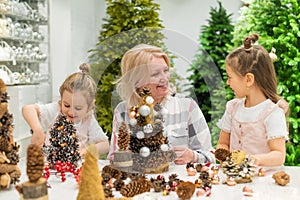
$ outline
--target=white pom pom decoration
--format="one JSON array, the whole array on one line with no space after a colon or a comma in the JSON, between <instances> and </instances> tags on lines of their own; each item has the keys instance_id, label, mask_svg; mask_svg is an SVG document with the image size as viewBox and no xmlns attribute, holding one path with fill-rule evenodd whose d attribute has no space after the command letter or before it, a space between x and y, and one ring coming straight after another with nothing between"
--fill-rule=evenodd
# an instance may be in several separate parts
<instances>
[{"instance_id":1,"label":"white pom pom decoration","mask_svg":"<svg viewBox=\"0 0 300 200\"><path fill-rule=\"evenodd\" d=\"M167 144L162 144L160 147L162 151L168 151L169 149L169 145Z\"/></svg>"},{"instance_id":2,"label":"white pom pom decoration","mask_svg":"<svg viewBox=\"0 0 300 200\"><path fill-rule=\"evenodd\" d=\"M140 150L140 155L144 157L148 157L150 154L150 149L147 147L142 147Z\"/></svg>"},{"instance_id":3,"label":"white pom pom decoration","mask_svg":"<svg viewBox=\"0 0 300 200\"><path fill-rule=\"evenodd\" d=\"M154 101L153 97L149 96L145 98L147 99L145 100L147 104L152 104Z\"/></svg>"},{"instance_id":4,"label":"white pom pom decoration","mask_svg":"<svg viewBox=\"0 0 300 200\"><path fill-rule=\"evenodd\" d=\"M139 139L143 139L145 136L145 135L143 131L139 131L136 133L136 137Z\"/></svg>"},{"instance_id":5,"label":"white pom pom decoration","mask_svg":"<svg viewBox=\"0 0 300 200\"><path fill-rule=\"evenodd\" d=\"M145 117L149 115L150 113L150 107L146 105L144 105L140 107L139 110L140 114Z\"/></svg>"},{"instance_id":6,"label":"white pom pom decoration","mask_svg":"<svg viewBox=\"0 0 300 200\"><path fill-rule=\"evenodd\" d=\"M131 118L129 122L131 124L129 125L135 126L137 124L137 120L135 118Z\"/></svg>"},{"instance_id":7,"label":"white pom pom decoration","mask_svg":"<svg viewBox=\"0 0 300 200\"><path fill-rule=\"evenodd\" d=\"M153 129L152 125L150 124L148 124L143 127L143 131L146 133L152 133Z\"/></svg>"}]
</instances>

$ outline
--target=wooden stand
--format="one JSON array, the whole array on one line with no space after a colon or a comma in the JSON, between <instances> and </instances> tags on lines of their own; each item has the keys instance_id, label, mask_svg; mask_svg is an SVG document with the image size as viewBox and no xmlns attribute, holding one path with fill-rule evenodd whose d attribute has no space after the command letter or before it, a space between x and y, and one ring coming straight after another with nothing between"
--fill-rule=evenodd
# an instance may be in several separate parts
<instances>
[{"instance_id":1,"label":"wooden stand","mask_svg":"<svg viewBox=\"0 0 300 200\"><path fill-rule=\"evenodd\" d=\"M117 168L122 171L130 172L132 169L132 163L133 165L132 156L132 152L130 151L116 151L114 154L114 159L113 166Z\"/></svg>"},{"instance_id":2,"label":"wooden stand","mask_svg":"<svg viewBox=\"0 0 300 200\"><path fill-rule=\"evenodd\" d=\"M42 178L40 178L37 182L33 183L34 182L26 182L21 185L22 191L21 198L19 199L24 200L48 200L48 196L47 183L46 179Z\"/></svg>"}]
</instances>

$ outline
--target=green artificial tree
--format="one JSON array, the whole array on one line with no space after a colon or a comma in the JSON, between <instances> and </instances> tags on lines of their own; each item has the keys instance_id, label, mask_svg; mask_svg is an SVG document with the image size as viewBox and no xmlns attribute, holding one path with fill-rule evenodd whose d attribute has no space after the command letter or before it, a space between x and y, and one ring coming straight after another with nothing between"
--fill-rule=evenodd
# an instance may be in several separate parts
<instances>
[{"instance_id":1,"label":"green artificial tree","mask_svg":"<svg viewBox=\"0 0 300 200\"><path fill-rule=\"evenodd\" d=\"M155 4L153 0L106 0L107 7L106 10L107 16L103 19L104 23L100 32L99 41L94 49L90 50L90 55L91 75L98 83L98 90L96 100L96 113L99 124L110 138L112 130L113 109L116 105L119 99L114 93L115 86L114 82L120 77L120 62L123 54L129 49L136 45L143 43L158 46L164 48L164 43L161 41L166 37L161 32L163 26L159 17L158 11L160 8L159 4Z\"/></svg>"},{"instance_id":2,"label":"green artificial tree","mask_svg":"<svg viewBox=\"0 0 300 200\"><path fill-rule=\"evenodd\" d=\"M216 122L222 115L225 109L226 100L230 98L232 95L228 97L227 93L231 94L230 90L225 86L226 76L224 62L225 58L228 53L228 45L231 45L232 39L233 38L232 34L234 27L231 23L231 14L228 14L219 0L218 3L218 7L210 9L210 19L207 20L208 24L201 27L201 32L199 38L200 46L196 55L188 71L192 72L188 78L193 86L191 93L195 93L198 103L209 125L212 135L213 144L215 145L217 142L220 130L216 126Z\"/></svg>"},{"instance_id":3,"label":"green artificial tree","mask_svg":"<svg viewBox=\"0 0 300 200\"><path fill-rule=\"evenodd\" d=\"M289 123L289 136L290 140L287 144L286 165L296 165L300 166L300 91L299 83L300 77L300 14L300 0L244 0L244 5L241 9L241 16L235 27L234 34L234 46L237 47L241 45L243 38L251 33L257 33L260 35L259 44L265 47L269 52L274 46L278 58L274 63L275 69L277 74L278 90L280 96L287 100L290 106L290 111L288 119Z\"/></svg>"}]
</instances>

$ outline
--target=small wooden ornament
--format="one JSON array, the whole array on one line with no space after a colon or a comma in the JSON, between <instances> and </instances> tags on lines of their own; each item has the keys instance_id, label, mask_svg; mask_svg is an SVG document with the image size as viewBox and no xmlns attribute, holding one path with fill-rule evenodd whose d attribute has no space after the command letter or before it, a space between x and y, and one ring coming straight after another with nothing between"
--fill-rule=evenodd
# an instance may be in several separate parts
<instances>
[{"instance_id":1,"label":"small wooden ornament","mask_svg":"<svg viewBox=\"0 0 300 200\"><path fill-rule=\"evenodd\" d=\"M48 200L48 195L47 182L45 178L41 178L36 182L29 182L29 181L22 184L20 199L23 200ZM17 190L19 191L18 188Z\"/></svg>"},{"instance_id":2,"label":"small wooden ornament","mask_svg":"<svg viewBox=\"0 0 300 200\"><path fill-rule=\"evenodd\" d=\"M120 170L130 172L132 169L132 163L133 165L132 156L132 152L128 150L124 151L117 151L114 153L114 157L113 166L119 169Z\"/></svg>"}]
</instances>

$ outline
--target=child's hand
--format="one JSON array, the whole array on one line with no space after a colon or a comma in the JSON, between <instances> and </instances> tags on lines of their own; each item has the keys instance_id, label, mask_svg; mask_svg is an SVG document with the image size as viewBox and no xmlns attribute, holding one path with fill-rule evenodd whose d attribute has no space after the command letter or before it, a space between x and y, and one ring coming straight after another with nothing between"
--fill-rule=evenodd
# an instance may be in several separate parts
<instances>
[{"instance_id":1,"label":"child's hand","mask_svg":"<svg viewBox=\"0 0 300 200\"><path fill-rule=\"evenodd\" d=\"M31 143L34 144L35 144L42 148L45 141L45 135L42 131L41 133L39 132L33 132L32 138L31 139Z\"/></svg>"}]
</instances>

